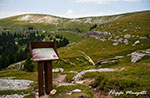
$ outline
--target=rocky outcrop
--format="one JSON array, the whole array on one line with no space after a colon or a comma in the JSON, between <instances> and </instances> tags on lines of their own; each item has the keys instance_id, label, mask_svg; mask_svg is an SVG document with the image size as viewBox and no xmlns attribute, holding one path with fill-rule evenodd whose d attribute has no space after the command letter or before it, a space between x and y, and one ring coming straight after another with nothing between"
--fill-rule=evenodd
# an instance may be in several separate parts
<instances>
[{"instance_id":1,"label":"rocky outcrop","mask_svg":"<svg viewBox=\"0 0 150 98\"><path fill-rule=\"evenodd\" d=\"M88 72L109 72L116 71L116 69L102 68L98 69L94 69L84 70L83 71L79 73L75 76L72 78L73 82L76 82L78 81L83 77L81 76Z\"/></svg>"},{"instance_id":2,"label":"rocky outcrop","mask_svg":"<svg viewBox=\"0 0 150 98\"><path fill-rule=\"evenodd\" d=\"M115 62L119 59L123 58L125 56L117 56L113 58L109 58L102 60L97 61L95 64L96 65L106 64Z\"/></svg>"},{"instance_id":3,"label":"rocky outcrop","mask_svg":"<svg viewBox=\"0 0 150 98\"><path fill-rule=\"evenodd\" d=\"M132 53L127 55L127 56L131 56L131 62L134 63L140 60L145 56L150 56L150 49L148 49L146 50L141 53L134 51L136 52L132 52Z\"/></svg>"},{"instance_id":4,"label":"rocky outcrop","mask_svg":"<svg viewBox=\"0 0 150 98\"><path fill-rule=\"evenodd\" d=\"M12 94L10 95L0 95L0 98L24 98L24 95Z\"/></svg>"},{"instance_id":5,"label":"rocky outcrop","mask_svg":"<svg viewBox=\"0 0 150 98\"><path fill-rule=\"evenodd\" d=\"M89 32L81 37L85 38L88 37L92 37L96 39L103 39L104 40L107 35L111 35L111 33L109 32Z\"/></svg>"},{"instance_id":6,"label":"rocky outcrop","mask_svg":"<svg viewBox=\"0 0 150 98\"><path fill-rule=\"evenodd\" d=\"M134 63L143 58L146 54L142 53L133 52L132 54L131 52L131 62Z\"/></svg>"},{"instance_id":7,"label":"rocky outcrop","mask_svg":"<svg viewBox=\"0 0 150 98\"><path fill-rule=\"evenodd\" d=\"M21 90L28 89L30 84L34 82L33 81L27 80L15 80L14 77L8 77L4 78L0 78L0 91L3 90Z\"/></svg>"}]
</instances>

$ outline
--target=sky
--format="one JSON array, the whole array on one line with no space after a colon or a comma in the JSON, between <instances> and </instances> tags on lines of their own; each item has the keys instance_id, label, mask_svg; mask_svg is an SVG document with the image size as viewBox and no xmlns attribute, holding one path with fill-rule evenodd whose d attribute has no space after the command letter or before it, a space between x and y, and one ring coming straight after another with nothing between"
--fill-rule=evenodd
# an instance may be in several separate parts
<instances>
[{"instance_id":1,"label":"sky","mask_svg":"<svg viewBox=\"0 0 150 98\"><path fill-rule=\"evenodd\" d=\"M48 14L62 17L73 18L83 17L90 16L101 16L118 14L130 12L141 11L150 10L150 0L0 0L0 18L3 18L17 15L29 13Z\"/></svg>"}]
</instances>

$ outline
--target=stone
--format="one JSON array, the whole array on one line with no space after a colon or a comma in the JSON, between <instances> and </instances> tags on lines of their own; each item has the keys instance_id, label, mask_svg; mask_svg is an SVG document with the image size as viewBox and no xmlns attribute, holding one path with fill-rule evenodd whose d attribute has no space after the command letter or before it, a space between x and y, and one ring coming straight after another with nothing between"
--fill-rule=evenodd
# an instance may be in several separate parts
<instances>
[{"instance_id":1,"label":"stone","mask_svg":"<svg viewBox=\"0 0 150 98\"><path fill-rule=\"evenodd\" d=\"M133 52L132 54L131 52L131 62L134 63L143 58L146 54L142 53Z\"/></svg>"},{"instance_id":2,"label":"stone","mask_svg":"<svg viewBox=\"0 0 150 98\"><path fill-rule=\"evenodd\" d=\"M77 73L79 72L73 71L69 71L69 73Z\"/></svg>"},{"instance_id":3,"label":"stone","mask_svg":"<svg viewBox=\"0 0 150 98\"><path fill-rule=\"evenodd\" d=\"M72 92L67 92L66 95L72 95Z\"/></svg>"},{"instance_id":4,"label":"stone","mask_svg":"<svg viewBox=\"0 0 150 98\"><path fill-rule=\"evenodd\" d=\"M57 69L52 69L52 72L64 72L64 69L62 68L55 68Z\"/></svg>"},{"instance_id":5,"label":"stone","mask_svg":"<svg viewBox=\"0 0 150 98\"><path fill-rule=\"evenodd\" d=\"M120 38L119 37L118 42L122 43L123 39L124 38Z\"/></svg>"},{"instance_id":6,"label":"stone","mask_svg":"<svg viewBox=\"0 0 150 98\"><path fill-rule=\"evenodd\" d=\"M110 62L107 61L102 61L101 64L106 64Z\"/></svg>"},{"instance_id":7,"label":"stone","mask_svg":"<svg viewBox=\"0 0 150 98\"><path fill-rule=\"evenodd\" d=\"M137 41L136 40L132 46L135 46L141 42L138 40Z\"/></svg>"},{"instance_id":8,"label":"stone","mask_svg":"<svg viewBox=\"0 0 150 98\"><path fill-rule=\"evenodd\" d=\"M119 44L117 43L113 43L113 46L117 46Z\"/></svg>"},{"instance_id":9,"label":"stone","mask_svg":"<svg viewBox=\"0 0 150 98\"><path fill-rule=\"evenodd\" d=\"M124 38L128 39L132 36L130 34L126 34L125 36L124 34Z\"/></svg>"},{"instance_id":10,"label":"stone","mask_svg":"<svg viewBox=\"0 0 150 98\"><path fill-rule=\"evenodd\" d=\"M54 89L50 91L50 96L54 96L56 94L57 90Z\"/></svg>"},{"instance_id":11,"label":"stone","mask_svg":"<svg viewBox=\"0 0 150 98\"><path fill-rule=\"evenodd\" d=\"M71 92L78 93L83 92L80 90L82 89L76 89Z\"/></svg>"},{"instance_id":12,"label":"stone","mask_svg":"<svg viewBox=\"0 0 150 98\"><path fill-rule=\"evenodd\" d=\"M147 39L147 37L140 37L140 39Z\"/></svg>"},{"instance_id":13,"label":"stone","mask_svg":"<svg viewBox=\"0 0 150 98\"><path fill-rule=\"evenodd\" d=\"M126 68L124 67L119 70L122 71Z\"/></svg>"},{"instance_id":14,"label":"stone","mask_svg":"<svg viewBox=\"0 0 150 98\"><path fill-rule=\"evenodd\" d=\"M125 56L115 56L117 57L113 57L116 59L121 59Z\"/></svg>"},{"instance_id":15,"label":"stone","mask_svg":"<svg viewBox=\"0 0 150 98\"><path fill-rule=\"evenodd\" d=\"M144 52L148 54L150 53L150 49L148 49L145 51Z\"/></svg>"},{"instance_id":16,"label":"stone","mask_svg":"<svg viewBox=\"0 0 150 98\"><path fill-rule=\"evenodd\" d=\"M88 72L111 72L117 70L115 69L105 68L102 68L98 69L94 69L84 70L82 71L72 78L72 79L74 82L78 81L83 77L81 76Z\"/></svg>"},{"instance_id":17,"label":"stone","mask_svg":"<svg viewBox=\"0 0 150 98\"><path fill-rule=\"evenodd\" d=\"M119 37L120 36L116 36L115 39L118 39Z\"/></svg>"},{"instance_id":18,"label":"stone","mask_svg":"<svg viewBox=\"0 0 150 98\"><path fill-rule=\"evenodd\" d=\"M10 95L0 95L0 98L24 98L24 95L12 94Z\"/></svg>"},{"instance_id":19,"label":"stone","mask_svg":"<svg viewBox=\"0 0 150 98\"><path fill-rule=\"evenodd\" d=\"M15 77L6 77L4 78L0 78L0 91L5 90L21 90L28 89L30 84L34 82L33 81L27 80L20 80L12 79Z\"/></svg>"},{"instance_id":20,"label":"stone","mask_svg":"<svg viewBox=\"0 0 150 98\"><path fill-rule=\"evenodd\" d=\"M128 40L126 39L125 38L123 42L127 45L128 45Z\"/></svg>"},{"instance_id":21,"label":"stone","mask_svg":"<svg viewBox=\"0 0 150 98\"><path fill-rule=\"evenodd\" d=\"M58 87L63 86L67 86L74 85L76 84L70 83L60 83L56 86Z\"/></svg>"},{"instance_id":22,"label":"stone","mask_svg":"<svg viewBox=\"0 0 150 98\"><path fill-rule=\"evenodd\" d=\"M83 81L76 81L75 83L79 84L83 84Z\"/></svg>"}]
</instances>

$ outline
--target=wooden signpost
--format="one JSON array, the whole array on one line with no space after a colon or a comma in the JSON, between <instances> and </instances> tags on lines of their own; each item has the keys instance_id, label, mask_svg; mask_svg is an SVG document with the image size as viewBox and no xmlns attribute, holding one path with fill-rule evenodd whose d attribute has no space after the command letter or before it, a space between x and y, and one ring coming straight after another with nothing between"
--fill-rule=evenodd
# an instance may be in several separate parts
<instances>
[{"instance_id":1,"label":"wooden signpost","mask_svg":"<svg viewBox=\"0 0 150 98\"><path fill-rule=\"evenodd\" d=\"M45 73L45 93L48 94L49 94L52 89L52 60L56 60L59 59L58 54L56 48L56 46L54 42L31 42L30 46L30 50L32 54L33 60L33 61L37 61L38 63L38 80L39 92L39 96L45 95L44 94L43 79L43 70Z\"/></svg>"}]
</instances>

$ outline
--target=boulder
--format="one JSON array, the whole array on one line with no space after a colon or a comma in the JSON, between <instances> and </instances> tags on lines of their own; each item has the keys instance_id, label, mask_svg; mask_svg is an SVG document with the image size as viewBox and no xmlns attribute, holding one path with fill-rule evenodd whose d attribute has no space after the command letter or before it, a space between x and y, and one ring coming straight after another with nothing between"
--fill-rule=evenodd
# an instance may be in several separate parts
<instances>
[{"instance_id":1,"label":"boulder","mask_svg":"<svg viewBox=\"0 0 150 98\"><path fill-rule=\"evenodd\" d=\"M142 53L134 52L132 53L131 54L131 62L134 63L143 58L146 54Z\"/></svg>"}]
</instances>

